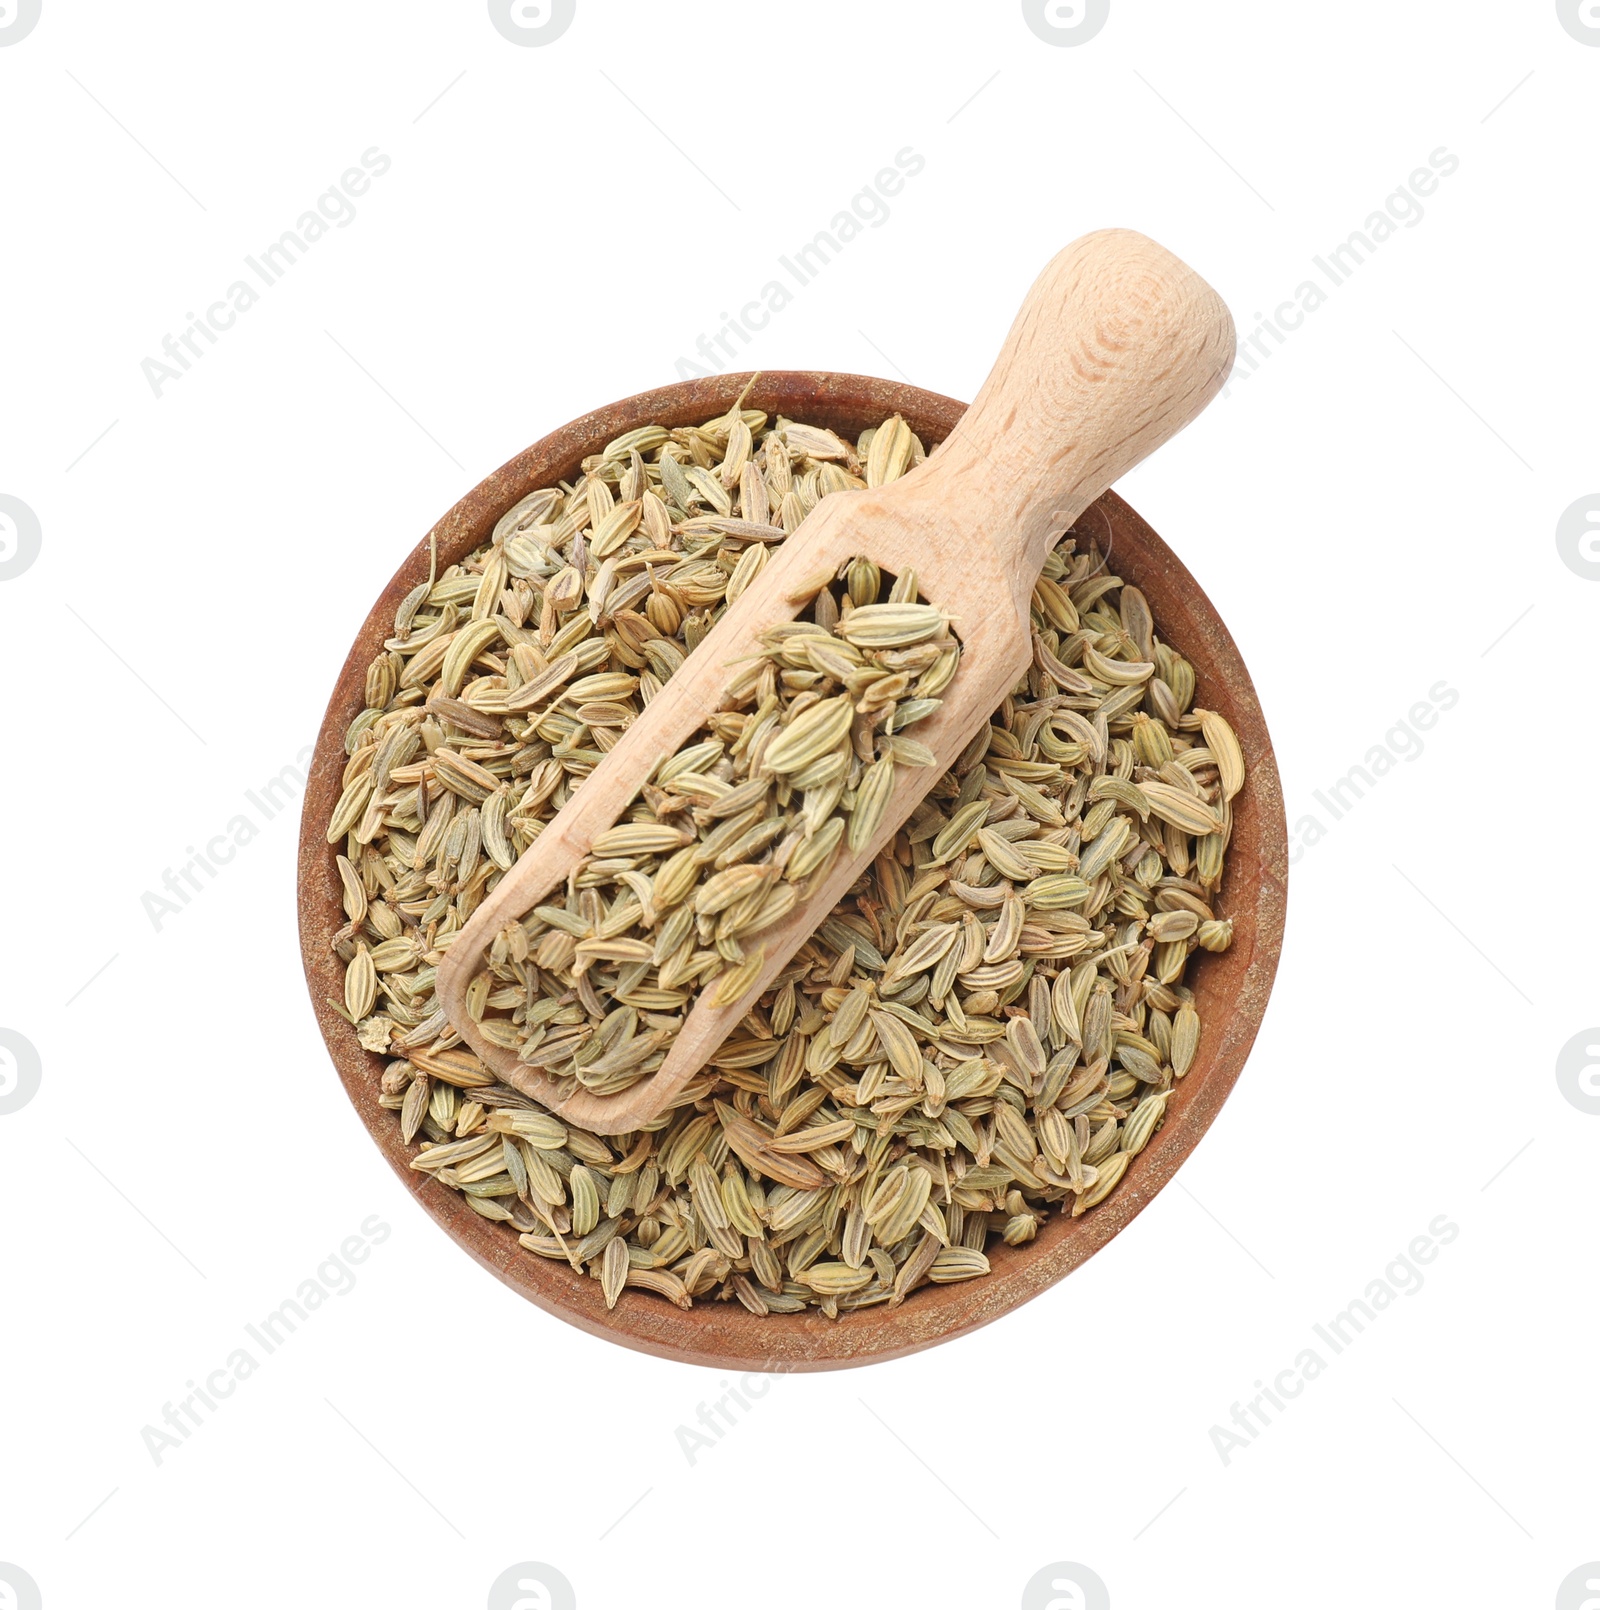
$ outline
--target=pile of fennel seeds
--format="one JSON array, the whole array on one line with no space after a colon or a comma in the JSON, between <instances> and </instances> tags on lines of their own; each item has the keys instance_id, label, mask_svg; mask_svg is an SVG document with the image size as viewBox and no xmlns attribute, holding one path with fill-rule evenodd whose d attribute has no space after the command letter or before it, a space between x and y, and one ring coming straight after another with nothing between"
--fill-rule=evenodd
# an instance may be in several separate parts
<instances>
[{"instance_id":1,"label":"pile of fennel seeds","mask_svg":"<svg viewBox=\"0 0 1600 1610\"><path fill-rule=\"evenodd\" d=\"M892 481L924 456L904 421L890 419L852 444L826 430L743 410L690 429L640 428L585 462L578 481L532 494L502 519L489 544L406 598L347 738L346 788L332 819L349 921L334 942L347 967L344 1008L365 1047L391 1056L382 1089L423 1169L539 1255L569 1261L600 1281L608 1305L630 1284L677 1302L735 1298L758 1314L896 1304L921 1283L983 1276L991 1236L1026 1244L1051 1209L1080 1214L1106 1199L1161 1121L1170 1089L1194 1062L1201 1027L1184 976L1195 949L1225 950L1232 926L1216 905L1243 757L1225 721L1196 707L1193 668L1156 634L1145 599L1070 533L1051 556L1034 598L1035 658L1028 675L668 1114L645 1131L603 1139L569 1126L491 1076L451 1032L432 994L436 964L473 909L808 510L832 491ZM601 1029L605 1019L576 997L548 1017L552 1030Z\"/></svg>"}]
</instances>

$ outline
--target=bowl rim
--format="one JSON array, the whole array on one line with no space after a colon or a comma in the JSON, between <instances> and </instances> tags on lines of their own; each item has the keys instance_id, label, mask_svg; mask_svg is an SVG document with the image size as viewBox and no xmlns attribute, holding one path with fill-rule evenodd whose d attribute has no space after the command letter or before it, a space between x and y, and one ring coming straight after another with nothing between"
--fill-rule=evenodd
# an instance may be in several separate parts
<instances>
[{"instance_id":1,"label":"bowl rim","mask_svg":"<svg viewBox=\"0 0 1600 1610\"><path fill-rule=\"evenodd\" d=\"M1193 1069L1175 1088L1166 1120L1108 1200L1078 1219L1047 1216L1033 1244L990 1248L992 1272L976 1282L922 1287L900 1307L855 1310L831 1321L816 1313L759 1318L736 1303L700 1303L686 1312L642 1290L625 1290L614 1310L606 1310L596 1280L522 1249L513 1230L475 1214L461 1196L411 1168L394 1113L377 1105L385 1056L363 1050L329 999L341 996L342 969L329 940L344 920L334 856L323 829L341 788L346 727L362 707L366 668L388 634L398 602L426 575L434 542L441 571L487 539L499 517L527 493L570 476L582 459L642 423L696 424L718 416L749 387L747 406L856 432L898 411L925 442L941 441L967 405L905 383L835 372L749 371L678 382L594 409L538 439L462 497L404 558L359 628L333 689L316 741L304 793L298 855L298 922L303 965L316 1021L346 1094L380 1151L424 1211L479 1263L528 1301L591 1334L661 1358L704 1366L776 1372L825 1370L901 1358L991 1323L1062 1279L1119 1234L1165 1186L1205 1133L1238 1079L1264 1015L1282 947L1286 908L1287 832L1281 785L1260 703L1236 645L1204 591L1158 535L1114 491L1105 493L1076 523L1095 535L1094 522L1139 557L1132 580L1173 598L1173 608L1155 611L1166 635L1178 613L1183 627L1169 634L1200 672L1202 694L1225 710L1245 750L1250 780L1238 799L1225 898L1236 921L1235 945L1225 955L1205 957L1200 974L1230 1000L1218 1034L1211 1018ZM1254 881L1252 904L1240 905L1243 849Z\"/></svg>"}]
</instances>

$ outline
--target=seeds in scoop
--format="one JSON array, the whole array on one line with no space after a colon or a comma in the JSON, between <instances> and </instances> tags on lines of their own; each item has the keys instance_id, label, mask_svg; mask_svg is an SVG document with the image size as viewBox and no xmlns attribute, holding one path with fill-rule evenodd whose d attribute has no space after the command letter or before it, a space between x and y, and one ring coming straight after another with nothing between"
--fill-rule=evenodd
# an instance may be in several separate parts
<instances>
[{"instance_id":1,"label":"seeds in scoop","mask_svg":"<svg viewBox=\"0 0 1600 1610\"><path fill-rule=\"evenodd\" d=\"M737 1004L756 988L766 959L759 937L793 911L843 847L860 854L879 833L901 760L931 764L931 752L894 732L896 714L919 696L919 676L960 651L938 609L892 598L906 585L859 559L848 564L813 596L807 618L775 626L762 635L760 655L735 676L726 706L657 770L628 819L600 832L572 874L566 906L538 907L512 942L532 956L534 973L510 956L490 959L468 990L486 1034L525 1063L600 1094L613 1094L653 1074L698 993L713 1009ZM528 1012L530 985L535 997L558 1003L573 996L606 1022L591 1040L553 1035ZM926 650L908 661L902 648L864 648L849 641L850 624L873 611L889 611L887 635L898 642L911 632ZM897 1072L921 1065L912 1031L891 1018ZM873 582L894 601L858 606ZM634 689L614 687L600 673L586 680L621 698ZM639 1034L638 1013L651 1014L652 1034Z\"/></svg>"}]
</instances>

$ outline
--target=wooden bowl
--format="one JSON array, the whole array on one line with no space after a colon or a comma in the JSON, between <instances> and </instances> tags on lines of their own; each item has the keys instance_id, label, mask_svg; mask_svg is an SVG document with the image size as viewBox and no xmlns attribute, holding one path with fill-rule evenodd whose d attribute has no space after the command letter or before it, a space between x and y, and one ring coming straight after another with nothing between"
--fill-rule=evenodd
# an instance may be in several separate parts
<instances>
[{"instance_id":1,"label":"wooden bowl","mask_svg":"<svg viewBox=\"0 0 1600 1610\"><path fill-rule=\"evenodd\" d=\"M522 1249L512 1228L478 1217L458 1194L411 1169L396 1114L377 1104L385 1058L364 1051L328 1001L342 999L343 969L329 942L344 920L333 849L324 841L325 824L340 793L344 731L364 706L365 670L390 632L398 603L429 571L427 536L405 559L357 633L319 732L304 803L299 856L299 918L304 967L317 1020L346 1091L381 1152L425 1210L480 1263L536 1305L599 1337L662 1357L713 1367L782 1371L838 1368L903 1356L987 1324L1054 1284L1112 1239L1165 1185L1211 1123L1242 1069L1262 1018L1281 949L1285 911L1286 829L1281 787L1262 711L1237 648L1205 594L1169 548L1123 500L1108 491L1078 522L1077 529L1112 545L1115 569L1146 592L1159 629L1194 665L1203 702L1231 720L1246 757L1249 778L1236 806L1221 906L1234 918L1234 943L1225 954L1198 956L1190 979L1205 1026L1197 1061L1174 1091L1163 1126L1107 1201L1076 1220L1053 1213L1030 1246L991 1246L992 1274L974 1282L922 1287L898 1309L868 1308L831 1320L811 1314L759 1318L735 1302L699 1304L685 1312L650 1293L628 1289L608 1313L597 1281ZM486 541L499 517L527 493L575 474L582 459L622 433L652 421L695 425L726 411L752 377L738 374L688 381L620 401L575 420L531 446L465 496L434 528L441 570ZM746 405L828 426L851 437L898 411L929 445L945 439L965 405L907 385L851 375L779 371L760 375Z\"/></svg>"}]
</instances>

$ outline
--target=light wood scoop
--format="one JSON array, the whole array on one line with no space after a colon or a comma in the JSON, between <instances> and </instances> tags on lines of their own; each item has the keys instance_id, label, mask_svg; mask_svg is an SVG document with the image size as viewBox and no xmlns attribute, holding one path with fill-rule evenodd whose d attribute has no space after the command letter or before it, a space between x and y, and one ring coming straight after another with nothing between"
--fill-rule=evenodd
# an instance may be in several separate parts
<instances>
[{"instance_id":1,"label":"light wood scoop","mask_svg":"<svg viewBox=\"0 0 1600 1610\"><path fill-rule=\"evenodd\" d=\"M1224 383L1236 349L1232 319L1216 292L1177 257L1135 231L1109 230L1084 236L1055 256L1031 288L986 384L949 438L917 469L881 488L835 493L819 503L471 917L438 968L437 995L462 1039L499 1078L595 1134L628 1133L661 1114L707 1061L1025 673L1033 657L1029 603L1044 562L1058 538L1104 490L1193 419ZM932 767L899 770L879 831L859 855L843 851L792 914L760 935L765 968L740 1001L719 1008L697 1000L659 1070L618 1094L603 1097L580 1088L562 1097L559 1082L485 1039L466 1011L465 994L496 935L560 887L596 837L622 817L661 760L677 753L722 705L733 666L757 650L761 632L796 615L819 576L861 555L893 575L913 568L922 596L952 615L963 656L940 709L917 724L916 736L937 758Z\"/></svg>"}]
</instances>

